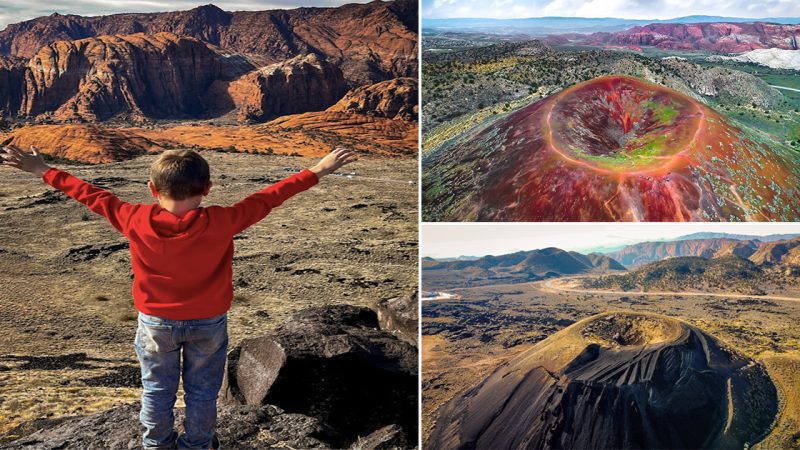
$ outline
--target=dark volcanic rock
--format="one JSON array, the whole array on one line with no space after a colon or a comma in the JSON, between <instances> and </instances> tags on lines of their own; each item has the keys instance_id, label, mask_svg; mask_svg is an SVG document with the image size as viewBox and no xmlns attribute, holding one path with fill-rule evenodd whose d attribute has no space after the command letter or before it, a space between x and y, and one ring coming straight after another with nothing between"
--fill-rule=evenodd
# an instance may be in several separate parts
<instances>
[{"instance_id":1,"label":"dark volcanic rock","mask_svg":"<svg viewBox=\"0 0 800 450\"><path fill-rule=\"evenodd\" d=\"M380 329L376 313L367 308L343 305L302 310L282 324L270 335L246 340L229 354L229 364L220 398L225 403L259 404L263 403L274 404L286 410L315 417L329 427L324 439L335 446L344 447L382 427L393 424L400 425L408 441L413 441L417 431L417 351L413 346Z\"/></svg>"},{"instance_id":2,"label":"dark volcanic rock","mask_svg":"<svg viewBox=\"0 0 800 450\"><path fill-rule=\"evenodd\" d=\"M429 448L510 448L747 448L760 440L769 429L778 411L777 392L763 365L742 356L704 332L683 322L659 315L638 313L608 313L587 318L553 335L499 367L485 379L443 405L428 443Z\"/></svg>"},{"instance_id":3,"label":"dark volcanic rock","mask_svg":"<svg viewBox=\"0 0 800 450\"><path fill-rule=\"evenodd\" d=\"M374 432L363 438L359 438L349 449L354 450L387 449L405 449L415 447L415 445L410 445L406 439L401 428L396 425L389 425Z\"/></svg>"},{"instance_id":4,"label":"dark volcanic rock","mask_svg":"<svg viewBox=\"0 0 800 450\"><path fill-rule=\"evenodd\" d=\"M412 447L417 435L417 351L413 346L379 329L376 313L367 308L343 305L305 309L280 325L271 335L245 340L230 353L225 381L220 396L217 432L223 449L301 448L327 448L390 449ZM90 416L51 420L44 419L24 424L10 433L26 436L7 445L11 449L140 449L142 429L139 423L139 404L129 404ZM180 427L183 417L183 409L176 411L176 426Z\"/></svg>"},{"instance_id":5,"label":"dark volcanic rock","mask_svg":"<svg viewBox=\"0 0 800 450\"><path fill-rule=\"evenodd\" d=\"M316 419L298 414L287 413L272 405L253 406L224 406L219 411L217 432L222 448L248 450L277 447L288 448L329 448L328 444L312 436L320 433L323 428ZM8 445L9 449L126 449L141 448L141 437L143 430L139 422L140 404L129 404L90 416L41 422L37 424L40 430ZM183 421L183 409L175 409L176 425Z\"/></svg>"},{"instance_id":6,"label":"dark volcanic rock","mask_svg":"<svg viewBox=\"0 0 800 450\"><path fill-rule=\"evenodd\" d=\"M377 310L378 318L381 329L390 332L399 338L418 347L418 332L419 328L418 311L418 292L416 291L410 295L403 297L398 297L384 300L379 302Z\"/></svg>"},{"instance_id":7,"label":"dark volcanic rock","mask_svg":"<svg viewBox=\"0 0 800 450\"><path fill-rule=\"evenodd\" d=\"M228 367L220 394L220 399L227 403L241 403L254 405L261 404L286 361L286 354L270 335L245 340L229 354ZM228 374L236 374L235 379Z\"/></svg>"}]
</instances>

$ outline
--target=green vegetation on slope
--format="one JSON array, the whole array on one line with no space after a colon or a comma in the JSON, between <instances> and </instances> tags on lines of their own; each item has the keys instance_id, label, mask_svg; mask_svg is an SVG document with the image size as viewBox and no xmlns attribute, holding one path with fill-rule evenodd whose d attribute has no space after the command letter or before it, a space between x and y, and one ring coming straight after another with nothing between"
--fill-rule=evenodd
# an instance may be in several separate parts
<instances>
[{"instance_id":1,"label":"green vegetation on slope","mask_svg":"<svg viewBox=\"0 0 800 450\"><path fill-rule=\"evenodd\" d=\"M585 281L585 287L597 289L607 289L679 292L684 291L722 291L758 295L764 295L766 291L760 286L762 279L762 269L751 261L737 257L729 257L710 259L699 257L676 257L648 264L634 271L621 275L611 275Z\"/></svg>"}]
</instances>

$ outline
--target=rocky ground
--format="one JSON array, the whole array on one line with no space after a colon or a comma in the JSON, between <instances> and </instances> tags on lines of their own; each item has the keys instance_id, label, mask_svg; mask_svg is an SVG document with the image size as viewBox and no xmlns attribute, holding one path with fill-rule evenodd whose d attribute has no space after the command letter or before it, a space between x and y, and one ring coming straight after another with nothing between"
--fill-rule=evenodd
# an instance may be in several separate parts
<instances>
[{"instance_id":1,"label":"rocky ground","mask_svg":"<svg viewBox=\"0 0 800 450\"><path fill-rule=\"evenodd\" d=\"M751 358L765 364L770 377L778 388L781 410L769 435L756 448L794 448L800 443L800 403L795 371L800 363L800 329L795 321L800 315L800 302L752 298L731 298L672 295L657 296L560 292L540 283L500 285L447 290L460 297L455 300L425 301L422 308L423 414L423 443L427 439L438 418L439 408L450 399L487 376L491 371L537 343L581 319L604 312L622 310L660 313L682 320L712 335ZM783 294L800 298L796 291Z\"/></svg>"},{"instance_id":2,"label":"rocky ground","mask_svg":"<svg viewBox=\"0 0 800 450\"><path fill-rule=\"evenodd\" d=\"M291 448L409 448L416 439L418 426L417 376L417 349L380 326L376 312L368 308L346 305L330 305L305 309L294 314L272 332L243 341L229 353L228 365L219 404L219 415L216 431L222 448L234 449ZM139 405L134 403L115 407L93 415L73 418L43 419L13 430L8 434L22 434L22 438L11 441L7 447L13 449L140 448L142 428L138 420ZM176 427L180 433L183 410L176 408Z\"/></svg>"},{"instance_id":3,"label":"rocky ground","mask_svg":"<svg viewBox=\"0 0 800 450\"><path fill-rule=\"evenodd\" d=\"M137 321L130 292L130 261L125 240L102 219L25 173L5 169L0 172L0 280L3 286L0 317L0 433L5 441L14 437L8 433L21 424L29 425L13 432L17 436L37 427L30 421L86 414L137 401L140 390L138 366L131 346ZM411 295L417 284L417 207L416 164L415 160L366 157L347 168L351 176L337 175L326 178L320 185L290 201L235 239L234 281L235 297L229 320L232 347L246 338L262 335L299 310L314 306L348 304L376 307L381 300ZM314 162L300 157L203 152L211 166L214 186L206 204L229 204ZM132 202L150 202L146 187L149 165L155 156L147 155L126 162L98 165L61 164L57 165Z\"/></svg>"}]
</instances>

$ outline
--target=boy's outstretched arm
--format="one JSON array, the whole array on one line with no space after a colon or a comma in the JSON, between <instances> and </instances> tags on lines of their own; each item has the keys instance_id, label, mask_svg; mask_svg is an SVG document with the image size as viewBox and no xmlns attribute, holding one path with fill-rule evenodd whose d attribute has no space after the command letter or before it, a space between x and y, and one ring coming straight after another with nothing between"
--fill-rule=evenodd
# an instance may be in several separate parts
<instances>
[{"instance_id":1,"label":"boy's outstretched arm","mask_svg":"<svg viewBox=\"0 0 800 450\"><path fill-rule=\"evenodd\" d=\"M315 185L321 178L334 172L343 166L356 160L357 156L354 150L346 148L337 148L323 158L314 166L285 179L249 196L233 205L224 209L230 216L233 228L233 234L237 234L245 229L261 220L274 208L280 205L289 198Z\"/></svg>"},{"instance_id":2,"label":"boy's outstretched arm","mask_svg":"<svg viewBox=\"0 0 800 450\"><path fill-rule=\"evenodd\" d=\"M82 203L95 213L102 215L119 231L125 234L128 220L136 206L124 202L110 192L99 188L64 171L47 166L37 148L31 146L31 153L25 152L14 146L6 146L0 154L3 164L31 173L43 179L43 181L74 199Z\"/></svg>"}]
</instances>

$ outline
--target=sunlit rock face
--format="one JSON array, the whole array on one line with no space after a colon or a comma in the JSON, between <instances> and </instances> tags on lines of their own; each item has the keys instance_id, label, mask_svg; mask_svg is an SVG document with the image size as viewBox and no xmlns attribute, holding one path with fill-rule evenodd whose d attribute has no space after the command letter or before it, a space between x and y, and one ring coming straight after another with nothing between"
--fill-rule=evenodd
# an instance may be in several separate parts
<instances>
[{"instance_id":1,"label":"sunlit rock face","mask_svg":"<svg viewBox=\"0 0 800 450\"><path fill-rule=\"evenodd\" d=\"M424 211L427 220L518 221L791 221L800 219L797 185L800 181L800 157L790 148L757 131L735 126L726 118L696 100L671 89L626 76L606 76L578 84L471 131L425 159L423 170Z\"/></svg>"},{"instance_id":2,"label":"sunlit rock face","mask_svg":"<svg viewBox=\"0 0 800 450\"><path fill-rule=\"evenodd\" d=\"M589 317L565 328L497 367L489 376L443 405L427 446L439 449L470 448L540 449L575 448L748 448L760 440L769 429L778 411L777 392L763 365L745 357L708 334L684 322L661 315L629 312L612 312Z\"/></svg>"}]
</instances>

